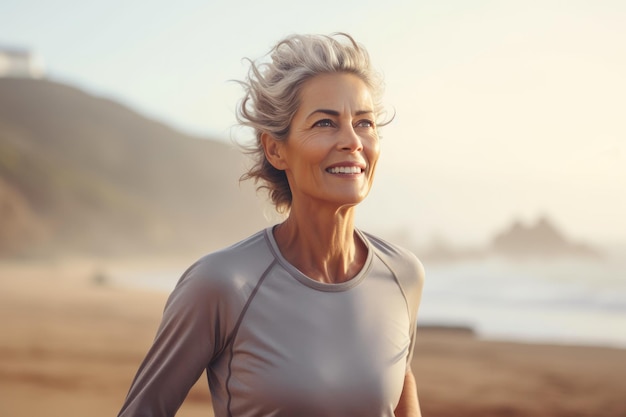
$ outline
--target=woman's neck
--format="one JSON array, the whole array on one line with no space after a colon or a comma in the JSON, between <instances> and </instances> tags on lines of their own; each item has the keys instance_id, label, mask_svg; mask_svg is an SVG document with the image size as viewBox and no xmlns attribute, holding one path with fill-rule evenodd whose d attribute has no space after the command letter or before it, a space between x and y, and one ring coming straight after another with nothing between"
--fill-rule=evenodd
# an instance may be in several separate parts
<instances>
[{"instance_id":1,"label":"woman's neck","mask_svg":"<svg viewBox=\"0 0 626 417\"><path fill-rule=\"evenodd\" d=\"M364 243L356 236L354 228L354 208L327 211L304 209L297 206L292 206L289 216L286 220L275 228L274 235L283 256L293 265L310 278L320 282L329 283L338 283L346 281L354 277L362 268L367 257L367 249Z\"/></svg>"}]
</instances>

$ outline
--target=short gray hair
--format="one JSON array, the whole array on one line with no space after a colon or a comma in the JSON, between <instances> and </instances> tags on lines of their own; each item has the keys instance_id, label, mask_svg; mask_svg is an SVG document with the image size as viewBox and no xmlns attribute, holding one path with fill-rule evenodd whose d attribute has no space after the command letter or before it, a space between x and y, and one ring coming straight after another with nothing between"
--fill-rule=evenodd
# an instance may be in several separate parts
<instances>
[{"instance_id":1,"label":"short gray hair","mask_svg":"<svg viewBox=\"0 0 626 417\"><path fill-rule=\"evenodd\" d=\"M300 92L304 83L317 75L331 73L349 73L359 76L369 89L372 96L377 117L382 113L382 95L384 87L381 77L371 66L368 52L349 35L344 33L337 33L330 36L322 35L292 35L278 42L269 53L270 61L262 63L248 60L250 66L247 77L244 81L240 81L245 93L237 109L237 120L241 125L251 127L256 134L256 141L243 149L253 158L253 164L240 180L252 179L257 184L261 182L257 189L267 189L270 198L276 208L280 212L288 211L291 206L292 195L285 172L274 168L266 159L261 140L262 133L269 133L275 140L283 141L287 139L292 120L299 107Z\"/></svg>"}]
</instances>

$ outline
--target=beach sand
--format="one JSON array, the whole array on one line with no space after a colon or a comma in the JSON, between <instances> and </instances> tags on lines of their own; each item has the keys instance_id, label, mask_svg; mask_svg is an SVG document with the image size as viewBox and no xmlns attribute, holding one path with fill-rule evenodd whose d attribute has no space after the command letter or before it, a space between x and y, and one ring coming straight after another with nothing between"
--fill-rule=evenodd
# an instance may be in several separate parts
<instances>
[{"instance_id":1,"label":"beach sand","mask_svg":"<svg viewBox=\"0 0 626 417\"><path fill-rule=\"evenodd\" d=\"M60 416L111 417L117 414L134 375L156 331L167 294L122 288L107 284L106 275L92 259L33 263L0 263L0 417ZM594 347L557 346L481 341L468 332L426 328L420 329L413 366L418 383L423 415L427 417L459 416L608 417L626 416L626 350ZM203 376L193 389L177 416L212 416L206 380Z\"/></svg>"}]
</instances>

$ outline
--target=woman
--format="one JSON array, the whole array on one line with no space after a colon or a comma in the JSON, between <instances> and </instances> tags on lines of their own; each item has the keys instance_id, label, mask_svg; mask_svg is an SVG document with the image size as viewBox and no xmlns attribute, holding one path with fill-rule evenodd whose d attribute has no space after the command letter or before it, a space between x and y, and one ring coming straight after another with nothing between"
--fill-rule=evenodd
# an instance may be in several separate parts
<instances>
[{"instance_id":1,"label":"woman","mask_svg":"<svg viewBox=\"0 0 626 417\"><path fill-rule=\"evenodd\" d=\"M258 416L320 417L329 416L420 416L415 382L410 366L415 337L416 319L424 272L418 260L408 252L354 228L354 207L365 198L371 187L380 150L377 123L381 113L381 84L371 69L367 52L347 35L328 36L290 36L273 49L270 62L260 65L253 63L247 80L242 84L247 92L239 110L239 121L256 129L255 164L244 177L262 182L278 210L288 213L283 223L262 231L233 246L206 256L186 270L167 302L156 338L136 376L119 416L173 416L194 383L206 369L215 415L239 417Z\"/></svg>"}]
</instances>

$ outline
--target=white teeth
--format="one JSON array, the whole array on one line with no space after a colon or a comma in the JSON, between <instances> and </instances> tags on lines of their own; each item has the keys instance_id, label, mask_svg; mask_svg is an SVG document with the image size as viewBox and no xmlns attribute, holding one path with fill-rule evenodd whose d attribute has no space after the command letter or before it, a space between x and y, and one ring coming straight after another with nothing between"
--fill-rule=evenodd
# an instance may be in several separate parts
<instances>
[{"instance_id":1,"label":"white teeth","mask_svg":"<svg viewBox=\"0 0 626 417\"><path fill-rule=\"evenodd\" d=\"M362 172L362 169L359 167L352 166L350 167L335 167L328 169L329 172L333 174L357 174Z\"/></svg>"}]
</instances>

